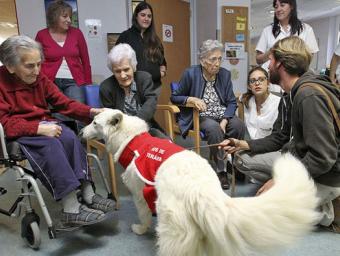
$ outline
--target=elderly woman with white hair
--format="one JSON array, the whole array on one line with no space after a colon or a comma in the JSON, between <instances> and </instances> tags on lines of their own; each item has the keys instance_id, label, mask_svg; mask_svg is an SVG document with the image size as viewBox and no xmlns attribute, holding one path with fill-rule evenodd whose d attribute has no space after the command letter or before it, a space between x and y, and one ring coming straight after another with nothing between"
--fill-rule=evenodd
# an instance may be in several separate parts
<instances>
[{"instance_id":1,"label":"elderly woman with white hair","mask_svg":"<svg viewBox=\"0 0 340 256\"><path fill-rule=\"evenodd\" d=\"M105 199L94 193L92 186L91 172L86 159L86 153L75 133L59 121L52 117L49 106L54 107L58 112L76 119L89 123L94 115L100 113L102 109L92 108L69 98L59 91L58 87L40 71L43 58L41 44L26 36L12 36L4 41L0 46L0 61L5 65L0 68L0 121L4 128L7 138L18 142L35 173L42 183L49 191L55 199L61 201L63 207L61 222L66 226L77 226L93 224L105 219L105 213L114 209L114 202L109 199ZM82 202L77 201L77 190L81 188Z\"/></svg>"},{"instance_id":2,"label":"elderly woman with white hair","mask_svg":"<svg viewBox=\"0 0 340 256\"><path fill-rule=\"evenodd\" d=\"M153 136L164 138L166 137L161 128L153 118L156 108L158 97L157 91L154 87L152 77L148 72L142 71L136 71L137 61L135 51L127 44L119 44L113 47L108 55L108 67L112 72L114 74L102 82L100 86L100 98L104 107L109 108L118 109L129 115L136 116L144 120L149 124L150 128L149 132Z\"/></svg>"},{"instance_id":3,"label":"elderly woman with white hair","mask_svg":"<svg viewBox=\"0 0 340 256\"><path fill-rule=\"evenodd\" d=\"M245 131L245 125L235 114L237 107L237 102L233 90L230 71L220 67L222 59L223 50L223 45L216 40L205 40L202 44L199 50L199 55L200 65L193 66L185 70L179 83L179 88L172 93L171 101L176 104L184 105L191 102L200 112L200 129L204 134L208 144L213 144L221 142L226 138L236 136L236 138L243 138ZM223 189L229 189L225 163L223 159L223 152L216 147L211 147L210 150L216 164L216 171L220 180ZM182 108L180 113L179 122L181 133L184 138L193 125L192 114L192 109L188 108Z\"/></svg>"}]
</instances>

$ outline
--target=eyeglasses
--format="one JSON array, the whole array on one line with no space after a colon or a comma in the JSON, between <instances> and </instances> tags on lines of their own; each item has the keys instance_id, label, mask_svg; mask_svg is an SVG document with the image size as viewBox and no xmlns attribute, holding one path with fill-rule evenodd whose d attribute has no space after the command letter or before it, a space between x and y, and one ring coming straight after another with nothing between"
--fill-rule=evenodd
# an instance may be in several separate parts
<instances>
[{"instance_id":1,"label":"eyeglasses","mask_svg":"<svg viewBox=\"0 0 340 256\"><path fill-rule=\"evenodd\" d=\"M218 62L221 62L222 61L222 57L211 57L213 58L209 58L207 59L209 63L214 64Z\"/></svg>"},{"instance_id":2,"label":"eyeglasses","mask_svg":"<svg viewBox=\"0 0 340 256\"><path fill-rule=\"evenodd\" d=\"M258 81L258 83L262 83L268 79L265 77L260 77L257 79L254 78L249 80L249 84L252 85L256 84Z\"/></svg>"}]
</instances>

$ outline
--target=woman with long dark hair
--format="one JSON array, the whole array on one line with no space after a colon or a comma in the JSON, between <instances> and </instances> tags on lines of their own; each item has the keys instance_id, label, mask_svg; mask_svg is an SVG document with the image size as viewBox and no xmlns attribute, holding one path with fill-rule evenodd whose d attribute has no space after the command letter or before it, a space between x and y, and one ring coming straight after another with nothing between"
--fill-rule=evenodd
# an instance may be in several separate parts
<instances>
[{"instance_id":1,"label":"woman with long dark hair","mask_svg":"<svg viewBox=\"0 0 340 256\"><path fill-rule=\"evenodd\" d=\"M136 7L133 14L132 21L132 26L121 34L117 41L117 44L122 43L127 43L135 50L137 58L137 70L149 72L152 76L153 81L156 88L160 87L161 83L161 78L166 75L166 63L164 55L164 49L160 39L159 38L156 33L155 28L153 15L153 11L151 5L145 2L140 2Z\"/></svg>"},{"instance_id":2,"label":"woman with long dark hair","mask_svg":"<svg viewBox=\"0 0 340 256\"><path fill-rule=\"evenodd\" d=\"M305 41L309 49L310 53L314 54L319 51L318 45L312 27L298 19L297 12L297 7L296 0L273 0L273 7L275 12L273 24L270 25L264 28L261 35L256 47L256 61L259 65L263 64L262 67L268 70L269 60L268 62L269 51L272 46L279 40L289 36L295 35L298 36ZM280 88L271 88L272 90L276 91Z\"/></svg>"}]
</instances>

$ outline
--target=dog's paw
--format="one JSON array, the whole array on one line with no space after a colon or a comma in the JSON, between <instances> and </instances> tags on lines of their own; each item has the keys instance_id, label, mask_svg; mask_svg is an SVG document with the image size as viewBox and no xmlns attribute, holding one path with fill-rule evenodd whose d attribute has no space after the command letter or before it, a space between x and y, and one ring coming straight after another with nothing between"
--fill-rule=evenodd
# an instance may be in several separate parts
<instances>
[{"instance_id":1,"label":"dog's paw","mask_svg":"<svg viewBox=\"0 0 340 256\"><path fill-rule=\"evenodd\" d=\"M131 227L132 230L135 234L140 235L144 234L147 230L148 228L140 224L132 224Z\"/></svg>"}]
</instances>

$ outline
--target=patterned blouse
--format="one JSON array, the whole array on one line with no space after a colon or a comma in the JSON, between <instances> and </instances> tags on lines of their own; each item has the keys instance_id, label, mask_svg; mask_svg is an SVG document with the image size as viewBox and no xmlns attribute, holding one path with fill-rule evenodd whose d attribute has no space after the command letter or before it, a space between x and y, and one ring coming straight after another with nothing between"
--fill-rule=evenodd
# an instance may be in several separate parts
<instances>
[{"instance_id":1,"label":"patterned blouse","mask_svg":"<svg viewBox=\"0 0 340 256\"><path fill-rule=\"evenodd\" d=\"M124 108L123 112L126 114L133 116L137 115L137 111L141 108L141 106L137 104L136 95L137 90L135 81L134 80L130 88L130 94L125 96L124 104Z\"/></svg>"},{"instance_id":2,"label":"patterned blouse","mask_svg":"<svg viewBox=\"0 0 340 256\"><path fill-rule=\"evenodd\" d=\"M218 121L222 120L225 112L226 108L225 106L221 105L220 100L217 94L214 86L215 84L215 80L213 81L206 81L205 87L202 100L206 103L207 107L207 110L203 112L200 112L200 116L203 117L208 117L214 119Z\"/></svg>"}]
</instances>

